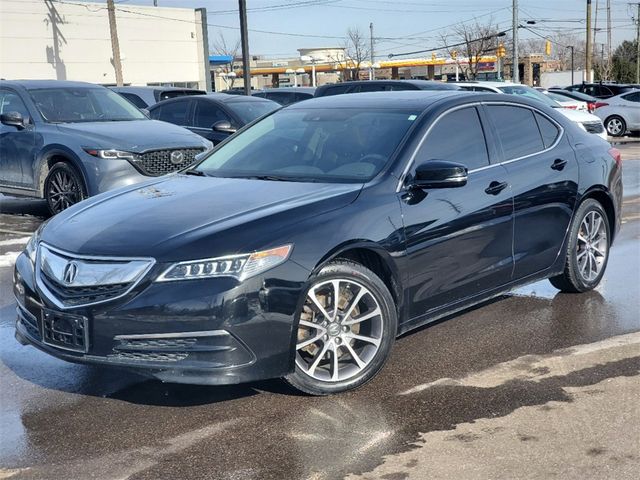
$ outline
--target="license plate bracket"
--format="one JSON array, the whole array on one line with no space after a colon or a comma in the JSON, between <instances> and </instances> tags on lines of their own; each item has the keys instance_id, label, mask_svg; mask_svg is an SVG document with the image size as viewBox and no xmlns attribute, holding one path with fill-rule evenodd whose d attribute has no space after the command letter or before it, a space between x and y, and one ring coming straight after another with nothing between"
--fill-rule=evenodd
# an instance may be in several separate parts
<instances>
[{"instance_id":1,"label":"license plate bracket","mask_svg":"<svg viewBox=\"0 0 640 480\"><path fill-rule=\"evenodd\" d=\"M81 353L86 353L88 350L88 319L80 315L70 314L48 309L43 309L41 318L42 324L42 335L43 343L54 347Z\"/></svg>"}]
</instances>

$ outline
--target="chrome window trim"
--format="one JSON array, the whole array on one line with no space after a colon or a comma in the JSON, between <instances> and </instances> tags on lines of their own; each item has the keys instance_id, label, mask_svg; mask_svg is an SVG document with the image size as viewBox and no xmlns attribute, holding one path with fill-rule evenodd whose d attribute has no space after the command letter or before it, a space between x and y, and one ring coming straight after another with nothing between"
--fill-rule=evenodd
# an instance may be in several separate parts
<instances>
[{"instance_id":1,"label":"chrome window trim","mask_svg":"<svg viewBox=\"0 0 640 480\"><path fill-rule=\"evenodd\" d=\"M62 310L71 310L110 302L121 298L127 295L139 284L142 279L146 277L157 261L151 257L128 257L106 256L98 256L75 254L52 246L44 242L39 242L37 248L35 266L35 277L37 290L42 294L58 308ZM95 261L126 262L131 261L144 261L148 262L148 266L131 282L131 286L125 291L119 295L104 300L68 306L58 299L44 284L41 279L40 256L40 247L41 245L50 250L72 259Z\"/></svg>"},{"instance_id":2,"label":"chrome window trim","mask_svg":"<svg viewBox=\"0 0 640 480\"><path fill-rule=\"evenodd\" d=\"M564 135L565 131L563 127L557 121L550 117L544 112L535 107L506 101L483 101L481 102L475 102L457 106L441 113L433 122L429 127L419 142L399 179L396 189L396 194L402 190L404 182L408 173L414 162L417 154L433 127L439 122L441 118L450 113L464 108L488 105L498 105L518 107L528 109L543 116L554 124L560 132L551 146L540 151L523 156L507 160L504 160L498 163L491 163L488 165L474 169L468 170L468 174L507 164L545 153L553 149L557 146Z\"/></svg>"}]
</instances>

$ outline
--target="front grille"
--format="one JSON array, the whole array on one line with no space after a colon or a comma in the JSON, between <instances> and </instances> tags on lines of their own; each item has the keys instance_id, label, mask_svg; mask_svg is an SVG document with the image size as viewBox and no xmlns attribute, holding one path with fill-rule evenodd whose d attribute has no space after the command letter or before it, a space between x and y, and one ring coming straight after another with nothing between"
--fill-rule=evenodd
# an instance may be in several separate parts
<instances>
[{"instance_id":1,"label":"front grille","mask_svg":"<svg viewBox=\"0 0 640 480\"><path fill-rule=\"evenodd\" d=\"M68 306L75 306L104 301L116 297L123 295L130 287L131 283L124 283L108 285L85 286L73 287L64 286L48 276L45 272L41 272L41 278L46 287Z\"/></svg>"},{"instance_id":2,"label":"front grille","mask_svg":"<svg viewBox=\"0 0 640 480\"><path fill-rule=\"evenodd\" d=\"M187 167L195 161L195 156L204 151L204 148L193 148L189 149L182 149L160 150L152 151L135 155L134 164L144 175L151 176L158 176L174 172L180 169Z\"/></svg>"},{"instance_id":3,"label":"front grille","mask_svg":"<svg viewBox=\"0 0 640 480\"><path fill-rule=\"evenodd\" d=\"M114 360L140 361L157 362L174 362L182 360L188 357L188 353L170 353L148 352L150 353L142 352L119 352L119 353L108 355L108 358Z\"/></svg>"},{"instance_id":4,"label":"front grille","mask_svg":"<svg viewBox=\"0 0 640 480\"><path fill-rule=\"evenodd\" d=\"M583 125L588 133L597 134L602 133L604 130L603 124L600 122L592 121L594 122L584 122Z\"/></svg>"}]
</instances>

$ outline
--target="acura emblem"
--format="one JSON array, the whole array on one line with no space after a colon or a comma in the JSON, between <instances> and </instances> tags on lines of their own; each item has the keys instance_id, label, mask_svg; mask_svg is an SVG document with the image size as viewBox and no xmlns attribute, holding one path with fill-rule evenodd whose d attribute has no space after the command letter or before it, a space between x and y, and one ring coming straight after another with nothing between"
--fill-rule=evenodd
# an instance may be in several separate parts
<instances>
[{"instance_id":1,"label":"acura emblem","mask_svg":"<svg viewBox=\"0 0 640 480\"><path fill-rule=\"evenodd\" d=\"M63 276L63 282L68 285L71 285L74 281L77 275L78 271L78 265L75 261L71 261L66 264L64 269Z\"/></svg>"},{"instance_id":2,"label":"acura emblem","mask_svg":"<svg viewBox=\"0 0 640 480\"><path fill-rule=\"evenodd\" d=\"M184 153L181 151L173 151L170 156L170 162L176 165L181 164L184 160Z\"/></svg>"}]
</instances>

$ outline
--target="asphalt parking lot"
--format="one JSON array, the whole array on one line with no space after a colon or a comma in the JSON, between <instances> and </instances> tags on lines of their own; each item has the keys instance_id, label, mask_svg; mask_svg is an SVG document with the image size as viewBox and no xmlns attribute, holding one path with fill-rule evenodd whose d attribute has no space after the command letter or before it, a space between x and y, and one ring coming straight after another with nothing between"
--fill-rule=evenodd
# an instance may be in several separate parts
<instances>
[{"instance_id":1,"label":"asphalt parking lot","mask_svg":"<svg viewBox=\"0 0 640 480\"><path fill-rule=\"evenodd\" d=\"M401 480L406 479L640 479L640 142L617 145L623 154L625 193L622 230L614 245L605 278L596 291L580 295L560 294L545 280L400 338L382 374L361 389L334 397L314 398L296 395L276 381L232 387L205 387L165 384L118 371L65 363L14 341L15 304L11 290L12 262L47 213L42 202L0 196L0 479L332 479L336 478Z\"/></svg>"}]
</instances>

